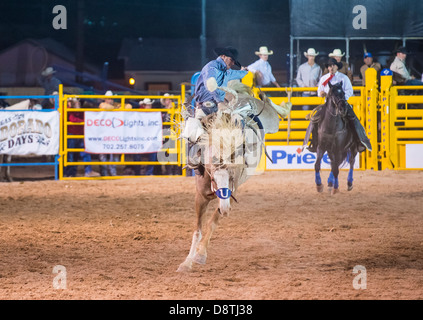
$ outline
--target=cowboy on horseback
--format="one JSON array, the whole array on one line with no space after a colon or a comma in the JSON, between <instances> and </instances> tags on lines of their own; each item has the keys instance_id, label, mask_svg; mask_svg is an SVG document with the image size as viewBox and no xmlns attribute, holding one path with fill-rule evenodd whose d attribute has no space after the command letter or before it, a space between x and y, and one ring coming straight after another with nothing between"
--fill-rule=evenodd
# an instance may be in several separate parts
<instances>
[{"instance_id":1,"label":"cowboy on horseback","mask_svg":"<svg viewBox=\"0 0 423 320\"><path fill-rule=\"evenodd\" d=\"M205 65L201 71L196 83L194 95L196 103L194 117L186 112L182 116L187 120L182 136L190 142L189 149L196 143L198 139L204 132L203 126L201 121L204 117L217 112L219 103L225 102L225 92L221 90L209 91L207 87L207 80L215 77L218 87L227 87L229 81L242 79L248 72L247 68L241 66L238 60L238 51L234 48L229 46L222 48L216 48L214 51L218 57ZM195 174L199 174L198 170L199 164L194 162L190 151L188 158L188 167L195 170ZM231 69L235 66L241 70L237 70Z\"/></svg>"},{"instance_id":2,"label":"cowboy on horseback","mask_svg":"<svg viewBox=\"0 0 423 320\"><path fill-rule=\"evenodd\" d=\"M224 101L225 96L225 92L218 90L211 92L207 89L206 83L209 78L214 77L219 87L227 87L229 80L241 80L248 72L248 68L242 67L238 60L238 51L232 47L226 47L224 48L216 48L214 51L218 57L204 66L197 81L195 90L196 108L195 117L199 119L212 113L217 112L219 103ZM241 70L231 69L235 66Z\"/></svg>"},{"instance_id":3,"label":"cowboy on horseback","mask_svg":"<svg viewBox=\"0 0 423 320\"><path fill-rule=\"evenodd\" d=\"M318 96L327 97L330 88L329 83L331 84L342 83L342 88L345 93L345 101L349 107L346 110L345 119L349 124L354 133L354 138L357 144L358 151L361 152L367 149L372 152L371 144L363 127L354 112L352 106L348 104L347 100L353 95L353 90L351 82L347 76L337 71L342 67L342 63L338 62L334 58L330 58L326 65L329 71L329 73L321 77L318 86L318 91L317 89ZM318 143L318 132L317 124L321 118L322 104L314 109L310 116L310 123L307 129L306 136L304 142L304 147L308 142L311 133L312 135L312 139L310 145L307 149L312 152L316 152Z\"/></svg>"}]
</instances>

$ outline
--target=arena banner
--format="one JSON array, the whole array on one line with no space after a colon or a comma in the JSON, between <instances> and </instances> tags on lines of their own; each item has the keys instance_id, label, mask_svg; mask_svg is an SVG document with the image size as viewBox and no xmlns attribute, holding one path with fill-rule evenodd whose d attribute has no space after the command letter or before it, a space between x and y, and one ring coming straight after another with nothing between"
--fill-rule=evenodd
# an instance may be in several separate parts
<instances>
[{"instance_id":1,"label":"arena banner","mask_svg":"<svg viewBox=\"0 0 423 320\"><path fill-rule=\"evenodd\" d=\"M314 169L314 165L316 160L316 154L308 151L307 149L301 150L301 146L296 146L267 146L266 151L273 161L270 161L267 157L266 162L266 170L276 170L299 169ZM321 169L331 169L330 160L326 152L323 157L321 165ZM359 154L357 154L356 159L354 166L355 170L356 169L360 168L360 163ZM349 164L345 164L345 168L349 168Z\"/></svg>"},{"instance_id":2,"label":"arena banner","mask_svg":"<svg viewBox=\"0 0 423 320\"><path fill-rule=\"evenodd\" d=\"M406 168L409 169L422 169L423 167L423 144L406 144L405 146L405 150Z\"/></svg>"},{"instance_id":3,"label":"arena banner","mask_svg":"<svg viewBox=\"0 0 423 320\"><path fill-rule=\"evenodd\" d=\"M161 112L119 112L103 111L101 112L85 112L84 132L85 138L85 151L90 153L107 154L120 154L149 153L158 152L162 147L162 142L163 136Z\"/></svg>"},{"instance_id":4,"label":"arena banner","mask_svg":"<svg viewBox=\"0 0 423 320\"><path fill-rule=\"evenodd\" d=\"M37 111L0 111L0 154L19 155L23 156L30 155L55 155L59 153L60 130L59 123L60 116L58 111L45 112Z\"/></svg>"}]
</instances>

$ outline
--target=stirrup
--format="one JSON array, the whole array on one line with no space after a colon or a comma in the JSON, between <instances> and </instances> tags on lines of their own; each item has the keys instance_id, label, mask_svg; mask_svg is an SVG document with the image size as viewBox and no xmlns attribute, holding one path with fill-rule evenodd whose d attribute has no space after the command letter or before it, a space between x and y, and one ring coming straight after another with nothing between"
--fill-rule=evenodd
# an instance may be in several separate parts
<instances>
[{"instance_id":1,"label":"stirrup","mask_svg":"<svg viewBox=\"0 0 423 320\"><path fill-rule=\"evenodd\" d=\"M317 145L316 147L313 145L311 145L307 147L307 149L308 151L316 153L317 151Z\"/></svg>"}]
</instances>

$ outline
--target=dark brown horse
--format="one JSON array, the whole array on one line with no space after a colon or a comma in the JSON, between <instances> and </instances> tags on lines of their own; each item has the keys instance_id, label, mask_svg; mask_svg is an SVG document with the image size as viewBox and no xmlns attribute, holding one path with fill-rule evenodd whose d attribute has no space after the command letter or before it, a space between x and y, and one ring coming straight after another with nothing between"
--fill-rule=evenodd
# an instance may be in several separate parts
<instances>
[{"instance_id":1,"label":"dark brown horse","mask_svg":"<svg viewBox=\"0 0 423 320\"><path fill-rule=\"evenodd\" d=\"M339 192L339 181L338 183L339 168L344 162L349 162L350 168L348 176L348 190L352 190L353 184L353 171L356 156L358 152L356 143L354 138L353 131L346 118L347 112L346 108L350 108L345 98L345 94L342 88L342 82L333 85L329 83L330 89L325 103L320 112L321 118L318 124L318 139L317 156L315 164L315 180L318 192L322 192L323 190L320 174L321 161L325 152L327 152L331 163L331 172L328 181L328 187L332 194Z\"/></svg>"}]
</instances>

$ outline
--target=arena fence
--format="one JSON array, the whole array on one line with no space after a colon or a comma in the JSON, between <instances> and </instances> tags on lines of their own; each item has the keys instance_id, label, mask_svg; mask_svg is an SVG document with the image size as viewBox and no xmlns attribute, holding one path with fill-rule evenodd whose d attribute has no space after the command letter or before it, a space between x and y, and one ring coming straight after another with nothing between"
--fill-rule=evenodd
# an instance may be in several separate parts
<instances>
[{"instance_id":1,"label":"arena fence","mask_svg":"<svg viewBox=\"0 0 423 320\"><path fill-rule=\"evenodd\" d=\"M165 170L154 176L168 176L168 168L177 169L170 174L187 176L191 170L185 170L186 158L186 142L178 138L182 119L180 112L186 96L186 85L193 93L194 83L181 84L181 94L168 96L154 95L113 95L114 107L111 111L100 108L99 103L110 97L105 95L78 95L64 94L62 85L57 96L5 96L0 99L55 99L55 108L50 110L16 110L28 112L49 112L58 110L60 115L60 134L59 153L53 156L55 161L39 162L22 162L16 159L9 163L1 163L0 167L11 166L30 166L51 165L55 166L55 178L64 180L77 179L114 179L124 177L139 177L147 174L126 173L125 169L134 166L151 166ZM367 69L365 86L353 87L354 95L348 100L364 127L374 150L360 153L356 168L361 170L406 169L423 169L423 86L393 86L392 75L385 73L380 77L380 87L375 69ZM88 138L86 134L72 135L69 131L69 126L85 126L86 121L75 122L69 121L69 115L77 112L91 115L103 112L115 119L119 115L125 114L125 119L130 119L153 112L168 115L162 125L166 129L162 134L163 144L156 153L158 158L134 159L136 155L149 155L136 149L121 149L114 160L100 161L99 154L90 151L91 161L83 161L70 157L71 153L76 154L87 151L84 146ZM323 98L310 94L316 92L317 88L286 87L282 88L258 88L254 86L252 73L249 73L242 81L251 87L256 98L262 90L276 105L289 100L293 105L289 119L281 119L278 133L266 135L265 147L272 160L271 162L264 154L258 170L313 170L315 155L301 149L309 121L305 118L313 108L324 102ZM144 109L134 108L140 100L146 99L157 100L168 97L175 104L169 109ZM81 171L86 165L91 165L95 171L99 172L99 166L116 165L118 169L116 177L109 175L96 177L86 176ZM74 177L64 176L69 166L79 166L79 174ZM89 102L78 109L72 108L70 102L75 99ZM75 147L69 144L70 139L84 140L84 145ZM0 155L7 153L0 149ZM126 144L126 148L131 148L131 144Z\"/></svg>"},{"instance_id":2,"label":"arena fence","mask_svg":"<svg viewBox=\"0 0 423 320\"><path fill-rule=\"evenodd\" d=\"M63 138L60 153L60 179L111 179L136 177L150 175L145 170L152 169L151 175L158 176L165 176L184 175L185 171L182 167L182 159L184 148L182 141L178 138L179 124L181 123L180 114L182 99L181 95L116 95L112 96L100 95L81 95L63 94L60 87L60 105L62 117L61 135ZM114 154L115 158L109 158L105 161L100 161L100 155L90 151L91 161L70 161L70 153L78 154L87 150L83 147L76 148L69 145L70 139L84 139L84 147L89 141L86 131L84 135L70 135L68 126L85 126L88 112L93 113L103 112L109 114L110 125L113 126L122 124L126 126L126 122L130 125L132 119L141 114L156 113L163 115L168 115L162 123L163 130L162 134L163 142L162 148L156 152L150 152L143 154L139 153L141 145L138 141L131 143L123 139L117 144L116 139L104 140L105 136L97 142L107 147L110 151L104 154ZM103 176L96 177L81 175L74 177L65 175L67 166L84 166L91 165L95 171L100 173L103 166L116 166L117 171L116 175L111 175L109 171ZM147 98L153 101L168 98L174 103L171 109L157 108L141 109L137 107L138 102ZM70 114L82 112L85 116L85 122L73 122L69 120ZM114 109L106 110L100 107L101 102L110 98L114 100ZM77 109L71 107L72 98L86 103ZM118 112L125 120L118 119ZM137 169L142 170L140 173L136 173ZM128 173L131 169L132 167L134 172ZM138 159L135 155L141 155ZM145 121L147 124L148 116ZM101 169L96 170L97 166Z\"/></svg>"},{"instance_id":3,"label":"arena fence","mask_svg":"<svg viewBox=\"0 0 423 320\"><path fill-rule=\"evenodd\" d=\"M258 98L260 91L264 92L274 103L278 104L290 101L293 105L290 118L281 119L278 133L271 134L267 134L265 144L267 152L272 159L266 159L265 164L266 170L296 170L300 169L309 170L314 170L314 166L315 154L301 149L309 122L306 117L313 109L324 102L324 98L316 96L317 88L313 87L287 87L279 88L275 87L269 88L259 88L253 87L254 95ZM377 145L377 132L367 123L371 123L376 116L374 113L377 103L377 96L375 95L377 83L376 75L369 75L368 80L368 86L362 87L353 87L354 91L354 95L348 101L353 107L354 111L366 130L372 145ZM356 169L377 169L377 155L373 152L367 152L360 153L356 162ZM243 83L253 86L253 76L250 72L243 80ZM323 168L328 168L327 158L323 158L327 166L323 164Z\"/></svg>"},{"instance_id":4,"label":"arena fence","mask_svg":"<svg viewBox=\"0 0 423 320\"><path fill-rule=\"evenodd\" d=\"M364 127L372 145L372 151L362 152L359 157L359 169L377 170L392 169L399 170L410 169L419 170L423 169L423 110L423 86L397 86L393 84L392 74L388 71L381 75L379 85L376 71L369 68L366 72L366 81L364 87L353 87L354 95L348 101L353 107L355 113ZM314 96L307 96L307 92L316 92L318 88L253 88L256 98L261 90L268 95L273 102L279 104L284 101L289 101L294 105L289 119L282 119L280 123L279 132L266 135L265 145L269 154L275 155L273 162L281 162L280 165L266 161L266 170L312 169L314 162L315 156L300 148L309 122L304 117L311 111L302 108L310 109L322 103L324 99ZM250 73L243 81L251 86L253 78Z\"/></svg>"},{"instance_id":5,"label":"arena fence","mask_svg":"<svg viewBox=\"0 0 423 320\"><path fill-rule=\"evenodd\" d=\"M380 156L382 165L380 169L389 169L408 170L423 169L423 86L392 86L392 76L383 76L381 82L381 123L380 130L382 138L381 143L382 152Z\"/></svg>"},{"instance_id":6,"label":"arena fence","mask_svg":"<svg viewBox=\"0 0 423 320\"><path fill-rule=\"evenodd\" d=\"M1 114L0 125L0 154L2 157L0 165L0 169L11 167L23 167L54 166L54 174L55 180L59 179L59 147L43 148L50 143L49 139L51 134L57 134L51 131L50 125L43 122L43 115L57 113L59 106L59 95L32 96L0 96L0 100L4 100L14 104L0 110ZM52 109L41 109L41 103L46 100L51 100ZM11 156L10 163L7 160L6 154ZM49 133L45 135L47 128ZM16 148L18 144L20 148Z\"/></svg>"}]
</instances>

